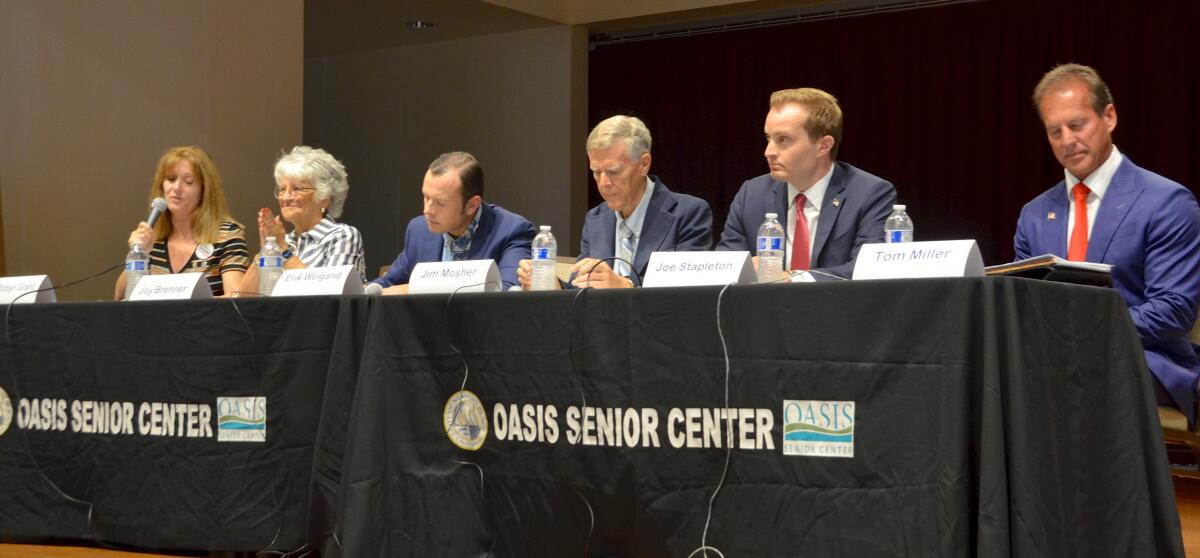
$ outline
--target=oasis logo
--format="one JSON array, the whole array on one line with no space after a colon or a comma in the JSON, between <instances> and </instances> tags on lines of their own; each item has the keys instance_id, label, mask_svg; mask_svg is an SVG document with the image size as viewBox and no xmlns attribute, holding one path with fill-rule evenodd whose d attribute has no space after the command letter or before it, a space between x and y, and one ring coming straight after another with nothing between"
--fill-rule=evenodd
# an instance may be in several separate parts
<instances>
[{"instance_id":1,"label":"oasis logo","mask_svg":"<svg viewBox=\"0 0 1200 558\"><path fill-rule=\"evenodd\" d=\"M783 455L852 458L854 454L855 401L785 400L783 404Z\"/></svg>"},{"instance_id":2,"label":"oasis logo","mask_svg":"<svg viewBox=\"0 0 1200 558\"><path fill-rule=\"evenodd\" d=\"M266 397L217 397L218 433L218 442L266 442Z\"/></svg>"}]
</instances>

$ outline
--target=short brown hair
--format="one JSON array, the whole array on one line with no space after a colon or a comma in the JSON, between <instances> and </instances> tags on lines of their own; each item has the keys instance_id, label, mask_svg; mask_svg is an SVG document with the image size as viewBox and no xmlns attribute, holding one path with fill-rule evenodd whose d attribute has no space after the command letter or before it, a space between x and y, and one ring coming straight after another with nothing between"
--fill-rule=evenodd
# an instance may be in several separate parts
<instances>
[{"instance_id":1,"label":"short brown hair","mask_svg":"<svg viewBox=\"0 0 1200 558\"><path fill-rule=\"evenodd\" d=\"M440 154L429 166L428 170L432 176L440 176L451 170L456 170L460 180L462 200L465 208L467 202L473 197L477 195L482 198L484 186L483 172L480 164L474 156L469 153L461 151Z\"/></svg>"},{"instance_id":2,"label":"short brown hair","mask_svg":"<svg viewBox=\"0 0 1200 558\"><path fill-rule=\"evenodd\" d=\"M1069 63L1056 66L1045 74L1034 88L1033 95L1034 108L1041 114L1040 103L1047 94L1065 87L1071 82L1084 84L1091 94L1091 105L1097 115L1102 115L1106 107L1114 102L1111 92L1096 70L1088 66L1074 63Z\"/></svg>"},{"instance_id":3,"label":"short brown hair","mask_svg":"<svg viewBox=\"0 0 1200 558\"><path fill-rule=\"evenodd\" d=\"M831 136L835 142L831 152L831 159L835 159L841 143L843 127L843 114L836 98L832 95L822 90L814 88L797 88L780 90L773 93L770 98L770 109L780 108L788 104L797 104L805 108L808 114L805 124L805 129L809 134L810 140L815 141L826 135Z\"/></svg>"}]
</instances>

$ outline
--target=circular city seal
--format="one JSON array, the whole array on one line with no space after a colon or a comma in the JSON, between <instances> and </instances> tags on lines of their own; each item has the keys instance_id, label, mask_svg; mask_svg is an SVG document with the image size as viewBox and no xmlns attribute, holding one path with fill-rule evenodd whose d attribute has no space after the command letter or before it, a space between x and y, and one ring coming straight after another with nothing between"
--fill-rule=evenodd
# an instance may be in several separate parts
<instances>
[{"instance_id":1,"label":"circular city seal","mask_svg":"<svg viewBox=\"0 0 1200 558\"><path fill-rule=\"evenodd\" d=\"M0 388L0 435L3 435L11 425L13 416L13 408L11 400L3 388Z\"/></svg>"},{"instance_id":2,"label":"circular city seal","mask_svg":"<svg viewBox=\"0 0 1200 558\"><path fill-rule=\"evenodd\" d=\"M488 422L487 413L481 400L473 393L463 389L451 395L445 405L443 415L444 428L451 442L460 448L472 451L480 449L486 440L488 432Z\"/></svg>"}]
</instances>

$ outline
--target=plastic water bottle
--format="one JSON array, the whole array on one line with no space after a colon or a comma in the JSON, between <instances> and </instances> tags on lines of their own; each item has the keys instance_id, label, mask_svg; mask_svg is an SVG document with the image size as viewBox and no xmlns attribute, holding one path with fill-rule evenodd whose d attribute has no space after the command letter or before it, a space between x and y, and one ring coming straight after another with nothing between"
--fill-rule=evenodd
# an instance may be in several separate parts
<instances>
[{"instance_id":1,"label":"plastic water bottle","mask_svg":"<svg viewBox=\"0 0 1200 558\"><path fill-rule=\"evenodd\" d=\"M532 270L531 291L553 290L557 279L555 273L557 261L557 245L555 237L551 232L551 226L542 225L532 243Z\"/></svg>"},{"instance_id":2,"label":"plastic water bottle","mask_svg":"<svg viewBox=\"0 0 1200 558\"><path fill-rule=\"evenodd\" d=\"M778 220L778 213L766 213L765 218L757 233L757 253L758 259L757 272L758 282L765 283L782 279L784 275L783 261L785 252L784 247L786 232Z\"/></svg>"},{"instance_id":3,"label":"plastic water bottle","mask_svg":"<svg viewBox=\"0 0 1200 558\"><path fill-rule=\"evenodd\" d=\"M913 222L906 212L906 205L893 205L893 211L885 223L885 243L905 243L913 241Z\"/></svg>"},{"instance_id":4,"label":"plastic water bottle","mask_svg":"<svg viewBox=\"0 0 1200 558\"><path fill-rule=\"evenodd\" d=\"M148 273L149 258L138 243L131 243L125 262L125 281L124 299L128 300L131 296L138 281Z\"/></svg>"},{"instance_id":5,"label":"plastic water bottle","mask_svg":"<svg viewBox=\"0 0 1200 558\"><path fill-rule=\"evenodd\" d=\"M266 239L258 258L259 276L259 293L263 296L270 296L283 270L283 259L275 238L269 235Z\"/></svg>"}]
</instances>

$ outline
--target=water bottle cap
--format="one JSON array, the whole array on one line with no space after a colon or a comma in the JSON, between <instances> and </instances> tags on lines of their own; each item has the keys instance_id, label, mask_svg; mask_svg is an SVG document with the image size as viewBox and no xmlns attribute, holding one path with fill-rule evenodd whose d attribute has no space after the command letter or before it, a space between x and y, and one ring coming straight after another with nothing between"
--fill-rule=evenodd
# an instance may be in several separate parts
<instances>
[{"instance_id":1,"label":"water bottle cap","mask_svg":"<svg viewBox=\"0 0 1200 558\"><path fill-rule=\"evenodd\" d=\"M778 218L778 214L776 213L766 213L765 216L766 219L776 219Z\"/></svg>"},{"instance_id":2,"label":"water bottle cap","mask_svg":"<svg viewBox=\"0 0 1200 558\"><path fill-rule=\"evenodd\" d=\"M893 210L896 211L904 211L906 210L906 206L901 204L896 204L898 205L893 205Z\"/></svg>"},{"instance_id":3,"label":"water bottle cap","mask_svg":"<svg viewBox=\"0 0 1200 558\"><path fill-rule=\"evenodd\" d=\"M276 241L276 237L274 236L270 236L266 237L266 239L267 242L274 242Z\"/></svg>"},{"instance_id":4,"label":"water bottle cap","mask_svg":"<svg viewBox=\"0 0 1200 558\"><path fill-rule=\"evenodd\" d=\"M549 225L543 225L539 226L539 231L544 232L550 232L551 230L551 226Z\"/></svg>"}]
</instances>

